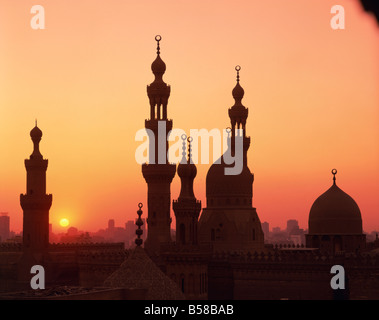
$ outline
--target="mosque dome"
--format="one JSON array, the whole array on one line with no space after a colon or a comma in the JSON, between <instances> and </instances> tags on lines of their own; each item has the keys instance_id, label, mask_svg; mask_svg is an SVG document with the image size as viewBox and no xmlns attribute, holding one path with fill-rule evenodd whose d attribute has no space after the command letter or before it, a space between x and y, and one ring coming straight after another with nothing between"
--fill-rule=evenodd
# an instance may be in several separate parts
<instances>
[{"instance_id":1,"label":"mosque dome","mask_svg":"<svg viewBox=\"0 0 379 320\"><path fill-rule=\"evenodd\" d=\"M208 207L217 206L219 205L224 206L246 205L251 206L252 196L252 186L254 177L247 165L243 166L241 174L235 175L229 175L225 174L225 168L231 168L235 165L228 165L223 161L220 163L214 163L208 171L206 179L206 195L208 203Z\"/></svg>"},{"instance_id":2,"label":"mosque dome","mask_svg":"<svg viewBox=\"0 0 379 320\"><path fill-rule=\"evenodd\" d=\"M360 209L354 199L338 187L335 182L335 176L333 185L314 202L311 208L309 216L309 234L326 234L330 235L347 234L351 235L356 234L362 234L362 221ZM333 170L334 177L337 171Z\"/></svg>"},{"instance_id":3,"label":"mosque dome","mask_svg":"<svg viewBox=\"0 0 379 320\"><path fill-rule=\"evenodd\" d=\"M184 178L188 178L193 180L196 177L197 173L197 169L195 165L191 163L181 163L178 165L177 172L178 174L181 179Z\"/></svg>"},{"instance_id":4,"label":"mosque dome","mask_svg":"<svg viewBox=\"0 0 379 320\"><path fill-rule=\"evenodd\" d=\"M242 99L244 96L244 90L239 83L240 82L238 82L232 91L232 95L235 100L242 100Z\"/></svg>"},{"instance_id":5,"label":"mosque dome","mask_svg":"<svg viewBox=\"0 0 379 320\"><path fill-rule=\"evenodd\" d=\"M30 135L33 141L36 140L41 140L42 136L42 132L37 126L37 125L30 131Z\"/></svg>"},{"instance_id":6,"label":"mosque dome","mask_svg":"<svg viewBox=\"0 0 379 320\"><path fill-rule=\"evenodd\" d=\"M166 66L165 62L161 59L160 55L157 55L156 59L153 62L151 66L152 72L156 75L162 75L164 74L166 70Z\"/></svg>"}]
</instances>

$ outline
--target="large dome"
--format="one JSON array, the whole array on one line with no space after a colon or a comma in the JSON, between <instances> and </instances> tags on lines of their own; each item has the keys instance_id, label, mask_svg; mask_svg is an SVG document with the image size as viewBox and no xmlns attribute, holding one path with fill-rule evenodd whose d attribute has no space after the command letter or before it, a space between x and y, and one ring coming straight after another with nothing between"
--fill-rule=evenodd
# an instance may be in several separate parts
<instances>
[{"instance_id":1,"label":"large dome","mask_svg":"<svg viewBox=\"0 0 379 320\"><path fill-rule=\"evenodd\" d=\"M358 234L362 234L362 219L360 210L355 200L343 191L334 183L331 188L330 188L315 201L311 208L309 216L309 234L326 234L331 235L346 234L351 235Z\"/></svg>"},{"instance_id":2,"label":"large dome","mask_svg":"<svg viewBox=\"0 0 379 320\"><path fill-rule=\"evenodd\" d=\"M247 166L243 166L242 172L238 175L225 175L225 168L230 168L235 165L228 165L223 162L219 164L214 163L210 168L207 174L206 181L206 187L207 207L227 206L236 207L252 207L252 185L254 177Z\"/></svg>"}]
</instances>

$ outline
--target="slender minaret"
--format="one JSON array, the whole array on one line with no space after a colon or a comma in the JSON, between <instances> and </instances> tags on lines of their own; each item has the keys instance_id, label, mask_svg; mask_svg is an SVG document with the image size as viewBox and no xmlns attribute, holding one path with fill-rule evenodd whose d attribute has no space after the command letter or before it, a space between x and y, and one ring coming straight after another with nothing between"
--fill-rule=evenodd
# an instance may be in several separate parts
<instances>
[{"instance_id":1,"label":"slender minaret","mask_svg":"<svg viewBox=\"0 0 379 320\"><path fill-rule=\"evenodd\" d=\"M46 172L48 164L48 160L45 160L39 150L39 146L42 136L42 131L38 128L36 122L36 126L31 130L30 135L34 145L34 149L29 159L25 159L25 165L27 172L27 187L26 194L20 194L20 201L23 211L23 241L24 251L39 254L47 252L49 241L49 212L52 202L52 194L46 194Z\"/></svg>"},{"instance_id":2,"label":"slender minaret","mask_svg":"<svg viewBox=\"0 0 379 320\"><path fill-rule=\"evenodd\" d=\"M191 158L191 145L192 139L190 136L187 140L186 134L182 136L183 144L183 157L180 164L178 166L178 174L181 180L181 189L179 197L177 201L173 201L173 208L176 218L176 245L196 245L198 242L198 220L201 209L201 202L196 199L193 189L193 183L197 173L197 169ZM186 139L188 142L188 156L186 159Z\"/></svg>"},{"instance_id":3,"label":"slender minaret","mask_svg":"<svg viewBox=\"0 0 379 320\"><path fill-rule=\"evenodd\" d=\"M247 161L247 152L250 146L250 137L246 137L246 126L248 115L248 109L241 103L244 96L244 90L240 84L240 65L235 68L237 72L237 82L232 92L233 97L235 101L232 107L228 110L231 126L231 136L228 141L228 149L224 154L219 162L215 162L208 171L206 181L206 188L207 206L204 208L199 221L199 240L200 244L211 244L214 251L226 251L224 252L262 250L264 247L264 236L259 218L255 207L253 207L253 188L254 176L249 169ZM229 169L233 166L237 166L241 171L234 174L228 174L226 169ZM234 163L230 164L228 157L230 157L230 152L234 157Z\"/></svg>"},{"instance_id":4,"label":"slender minaret","mask_svg":"<svg viewBox=\"0 0 379 320\"><path fill-rule=\"evenodd\" d=\"M147 91L150 103L150 119L145 121L145 128L149 130L149 163L142 165L142 173L148 185L148 216L147 221L148 229L147 238L145 242L145 247L149 253L158 253L161 244L171 242L171 236L170 231L171 219L170 215L171 201L170 185L175 175L176 169L176 164L169 164L167 157L168 143L167 135L171 130L173 125L172 120L167 119L167 105L170 94L170 87L164 82L162 77L166 70L166 66L160 56L160 48L159 43L161 40L161 36L156 36L157 46L157 57L151 67L152 71L155 76L155 80L147 87Z\"/></svg>"},{"instance_id":5,"label":"slender minaret","mask_svg":"<svg viewBox=\"0 0 379 320\"><path fill-rule=\"evenodd\" d=\"M239 83L240 79L239 72L242 68L240 66L236 66L235 69L237 72L237 83L232 92L233 97L235 101L235 103L228 111L231 123L232 128L231 133L232 133L231 142L231 152L234 157L235 153L235 147L236 133L236 129L242 129L243 141L242 139L243 147L243 165L247 167L247 152L250 146L250 137L246 137L246 123L248 116L248 109L242 104L242 100L244 96L244 90Z\"/></svg>"}]
</instances>

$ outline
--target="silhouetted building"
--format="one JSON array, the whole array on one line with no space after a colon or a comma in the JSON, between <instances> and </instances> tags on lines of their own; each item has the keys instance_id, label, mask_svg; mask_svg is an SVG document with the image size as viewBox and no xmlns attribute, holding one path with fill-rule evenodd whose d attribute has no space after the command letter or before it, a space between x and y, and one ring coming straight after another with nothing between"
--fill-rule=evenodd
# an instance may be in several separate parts
<instances>
[{"instance_id":1,"label":"silhouetted building","mask_svg":"<svg viewBox=\"0 0 379 320\"><path fill-rule=\"evenodd\" d=\"M287 226L286 230L288 234L290 234L294 228L299 228L298 221L296 220L290 219L292 220L287 220Z\"/></svg>"},{"instance_id":2,"label":"silhouetted building","mask_svg":"<svg viewBox=\"0 0 379 320\"><path fill-rule=\"evenodd\" d=\"M10 238L10 218L8 215L8 213L0 213L0 242L4 242Z\"/></svg>"},{"instance_id":3,"label":"silhouetted building","mask_svg":"<svg viewBox=\"0 0 379 320\"><path fill-rule=\"evenodd\" d=\"M194 194L193 185L197 172L196 166L192 163L191 152L191 137L188 138L188 157L186 157L186 136L183 134L183 156L181 162L178 166L178 172L181 182L180 194L177 200L173 200L173 207L176 218L176 239L175 243L165 247L162 253L164 260L164 266L166 273L178 286L185 295L187 299L207 299L208 295L208 265L210 254L210 247L198 246L198 219L201 209L201 201L197 200Z\"/></svg>"},{"instance_id":4,"label":"silhouetted building","mask_svg":"<svg viewBox=\"0 0 379 320\"><path fill-rule=\"evenodd\" d=\"M244 91L239 82L239 75L240 67L237 65L237 83L232 92L235 103L229 110L229 114L231 125L231 137L228 142L228 149L225 154L212 165L207 173L206 182L206 187L207 207L204 208L199 222L199 235L201 243L211 244L215 250L232 251L264 249L264 236L259 218L255 209L252 204L253 193L252 186L254 177L247 165L247 154L250 144L250 137L246 137L246 123L248 115L248 109L242 105L242 100L244 95ZM238 174L225 173L239 162L242 162L242 172ZM242 139L242 160L240 153L236 151L236 139ZM236 162L233 164L227 164L226 155L231 155L236 157ZM242 129L242 133L236 133L236 129Z\"/></svg>"},{"instance_id":5,"label":"silhouetted building","mask_svg":"<svg viewBox=\"0 0 379 320\"><path fill-rule=\"evenodd\" d=\"M39 255L47 252L49 241L49 212L52 202L52 194L46 194L46 172L48 164L48 160L45 160L39 150L39 146L42 136L42 131L38 128L37 125L31 130L30 135L34 145L34 149L29 159L25 160L25 165L27 172L27 186L26 194L22 194L20 197L20 201L23 212L23 239L24 251L27 251L33 254L37 260L35 253Z\"/></svg>"},{"instance_id":6,"label":"silhouetted building","mask_svg":"<svg viewBox=\"0 0 379 320\"><path fill-rule=\"evenodd\" d=\"M243 155L243 167L240 175L226 175L224 169L229 168L222 156L220 164L214 163L208 171L206 185L207 206L198 219L202 204L195 197L193 185L197 169L191 162L190 153L178 167L178 174L181 180L180 196L173 204L177 227L175 241L171 241L170 228L170 186L177 166L168 164L166 156L167 140L149 139L151 152L149 163L142 166L143 175L148 185L148 236L146 248L142 248L143 224L141 205L138 214L135 248L126 251L123 243L87 243L81 238L75 243L48 244L49 223L48 218L52 197L46 194L46 178L47 160L43 160L38 148L42 133L36 126L31 133L35 149L29 160L25 161L27 172L27 193L21 196L21 204L24 210L24 243L10 242L0 243L0 292L18 291L30 287L30 261L40 261L47 270L47 287L59 285L87 287L108 286L110 291L125 299L139 298L144 299L263 299L338 299L342 297L354 299L379 299L379 241L377 235L368 248L365 244L360 210L354 200L334 184L331 188L314 202L309 215L309 231L307 237L307 247L298 241L303 231L297 224L289 224L286 231L274 227L271 235L273 244L264 245L263 229L268 232L269 223L261 225L252 201L252 191L253 177L247 165L247 153L250 143L245 131L248 112L241 102L244 92L239 83L239 68L237 68L237 84L232 92L236 103L229 111L232 129L228 142L228 150L232 156L236 154L235 138L242 139ZM170 88L161 80L166 67L160 56L158 35L158 56L151 66L156 79L148 88L152 118L144 123L157 137L160 124L166 126L165 133L172 129L172 121L167 119L167 104ZM348 281L346 291L341 293L330 288L331 267L336 264L344 266ZM104 236L124 237L131 224L127 223L124 228L116 228L113 221L103 232ZM158 146L164 149L162 163L154 162L159 158ZM235 129L243 129L243 135L235 135ZM14 294L22 299L27 296ZM25 270L23 275L17 270Z\"/></svg>"},{"instance_id":7,"label":"silhouetted building","mask_svg":"<svg viewBox=\"0 0 379 320\"><path fill-rule=\"evenodd\" d=\"M359 251L365 248L366 237L362 230L362 221L360 209L354 200L337 186L335 177L337 170L333 169L333 185L314 202L311 208L309 216L309 231L306 237L307 247L319 248L332 254L343 251L350 252L354 252Z\"/></svg>"},{"instance_id":8,"label":"silhouetted building","mask_svg":"<svg viewBox=\"0 0 379 320\"><path fill-rule=\"evenodd\" d=\"M114 219L110 219L108 222L108 229L112 230L113 229L115 228L115 220Z\"/></svg>"},{"instance_id":9,"label":"silhouetted building","mask_svg":"<svg viewBox=\"0 0 379 320\"><path fill-rule=\"evenodd\" d=\"M267 222L263 222L262 225L262 230L264 234L265 239L267 239L269 236L269 223Z\"/></svg>"},{"instance_id":10,"label":"silhouetted building","mask_svg":"<svg viewBox=\"0 0 379 320\"><path fill-rule=\"evenodd\" d=\"M145 300L184 300L184 296L177 285L166 275L165 275L149 257L141 246L143 242L141 238L143 232L141 228L143 222L141 218L142 212L142 204L139 204L139 208L138 213L139 217L136 222L138 226L136 233L138 237L135 241L136 247L132 249L129 255L119 268L104 281L104 286L109 287L145 290Z\"/></svg>"},{"instance_id":11,"label":"silhouetted building","mask_svg":"<svg viewBox=\"0 0 379 320\"><path fill-rule=\"evenodd\" d=\"M166 66L160 56L160 49L159 44L161 37L157 35L157 56L151 67L153 73L155 77L154 81L147 87L147 91L150 104L150 119L145 121L145 127L153 133L149 138L149 163L142 164L142 173L148 185L148 216L147 220L148 228L148 234L145 244L145 248L152 253L158 253L161 245L171 242L170 228L171 222L170 212L171 204L171 199L170 186L176 171L176 165L169 163L167 158L168 144L167 135L172 130L173 122L167 118L167 106L170 93L170 87L164 82L162 77L166 70Z\"/></svg>"},{"instance_id":12,"label":"silhouetted building","mask_svg":"<svg viewBox=\"0 0 379 320\"><path fill-rule=\"evenodd\" d=\"M184 141L183 152L183 157L180 164L178 166L178 174L181 180L181 188L179 198L175 201L173 201L173 209L175 213L176 221L176 243L182 245L196 245L198 241L198 220L201 209L201 201L197 201L194 194L193 187L193 183L197 173L196 165L192 163L190 145L189 146L188 159L186 159L186 147ZM186 137L184 137L185 142Z\"/></svg>"}]
</instances>

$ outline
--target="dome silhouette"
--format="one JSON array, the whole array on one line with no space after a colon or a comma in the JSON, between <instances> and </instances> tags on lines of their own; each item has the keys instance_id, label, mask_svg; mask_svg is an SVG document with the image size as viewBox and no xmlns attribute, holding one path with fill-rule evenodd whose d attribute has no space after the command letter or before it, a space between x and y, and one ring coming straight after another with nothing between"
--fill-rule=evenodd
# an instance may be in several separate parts
<instances>
[{"instance_id":1,"label":"dome silhouette","mask_svg":"<svg viewBox=\"0 0 379 320\"><path fill-rule=\"evenodd\" d=\"M30 131L30 135L33 141L36 140L41 140L43 134L41 130L37 127L37 125Z\"/></svg>"},{"instance_id":2,"label":"dome silhouette","mask_svg":"<svg viewBox=\"0 0 379 320\"><path fill-rule=\"evenodd\" d=\"M362 234L362 221L360 209L354 199L342 190L334 183L326 192L316 199L311 208L309 216L309 233L312 234Z\"/></svg>"},{"instance_id":3,"label":"dome silhouette","mask_svg":"<svg viewBox=\"0 0 379 320\"><path fill-rule=\"evenodd\" d=\"M154 75L158 75L162 76L165 72L166 70L166 66L165 62L161 59L160 55L157 55L156 59L154 61L151 66L151 69Z\"/></svg>"},{"instance_id":4,"label":"dome silhouette","mask_svg":"<svg viewBox=\"0 0 379 320\"><path fill-rule=\"evenodd\" d=\"M254 177L249 168L245 165L239 175L226 175L224 169L233 167L234 165L228 165L223 161L220 163L214 163L208 171L206 179L206 195L208 202L208 207L216 206L220 205L225 206L251 206L252 192L252 185Z\"/></svg>"}]
</instances>

